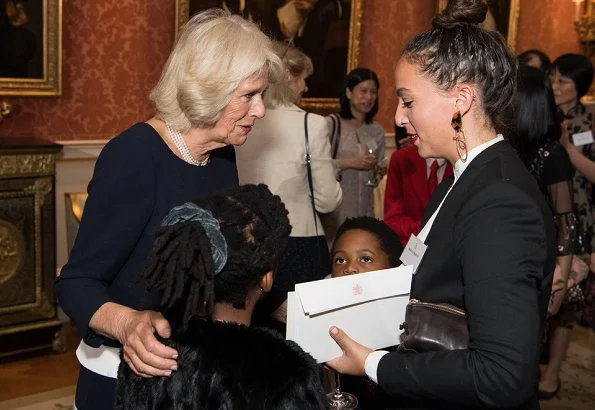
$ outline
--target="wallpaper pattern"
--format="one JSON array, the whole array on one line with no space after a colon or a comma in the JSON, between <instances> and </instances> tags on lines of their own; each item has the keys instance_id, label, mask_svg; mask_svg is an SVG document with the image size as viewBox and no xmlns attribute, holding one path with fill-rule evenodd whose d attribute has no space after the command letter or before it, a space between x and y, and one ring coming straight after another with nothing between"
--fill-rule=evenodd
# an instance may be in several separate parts
<instances>
[{"instance_id":1,"label":"wallpaper pattern","mask_svg":"<svg viewBox=\"0 0 595 410\"><path fill-rule=\"evenodd\" d=\"M394 70L402 48L412 36L430 27L436 4L436 0L418 0L414 1L400 0L389 0L373 1L367 0L362 23L362 35L360 64L373 70L377 73L381 86L379 92L379 111L376 118L384 127L387 132L394 132L394 116L397 102L394 84Z\"/></svg>"},{"instance_id":2,"label":"wallpaper pattern","mask_svg":"<svg viewBox=\"0 0 595 410\"><path fill-rule=\"evenodd\" d=\"M542 50L548 54L552 60L564 53L581 53L581 49L573 23L575 12L575 5L569 0L521 0L521 10L519 18L519 29L517 47L517 53L528 49L537 48Z\"/></svg>"},{"instance_id":3,"label":"wallpaper pattern","mask_svg":"<svg viewBox=\"0 0 595 410\"><path fill-rule=\"evenodd\" d=\"M0 136L24 137L32 136L55 140L100 139L111 138L135 122L150 118L152 110L147 98L148 92L157 80L173 42L174 0L89 0L83 1L63 0L63 96L58 98L4 98L15 106L14 113L0 124ZM376 71L380 80L380 110L377 118L389 133L393 131L393 119L396 101L393 85L393 71L401 49L410 36L429 28L437 0L364 0L364 13L362 25L361 64ZM517 52L532 48L541 48L553 58L565 52L581 52L573 26L574 4L568 0L521 0Z\"/></svg>"}]
</instances>

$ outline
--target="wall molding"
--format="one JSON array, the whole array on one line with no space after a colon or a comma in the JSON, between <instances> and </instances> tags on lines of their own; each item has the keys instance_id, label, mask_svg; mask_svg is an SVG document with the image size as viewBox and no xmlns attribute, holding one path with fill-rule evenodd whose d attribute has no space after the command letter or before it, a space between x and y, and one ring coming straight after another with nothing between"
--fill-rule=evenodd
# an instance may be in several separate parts
<instances>
[{"instance_id":1,"label":"wall molding","mask_svg":"<svg viewBox=\"0 0 595 410\"><path fill-rule=\"evenodd\" d=\"M395 150L396 148L395 137L395 133L393 132L386 132L385 135L385 142L386 150L391 152Z\"/></svg>"},{"instance_id":2,"label":"wall molding","mask_svg":"<svg viewBox=\"0 0 595 410\"><path fill-rule=\"evenodd\" d=\"M66 194L73 193L86 192L89 181L90 182L94 169L96 161L102 149L109 140L76 140L72 141L55 141L63 146L61 153L57 156L56 165L55 194L56 248L56 264L58 272L67 261L69 252L68 246L67 219L67 215L66 198Z\"/></svg>"},{"instance_id":3,"label":"wall molding","mask_svg":"<svg viewBox=\"0 0 595 410\"><path fill-rule=\"evenodd\" d=\"M58 158L61 161L97 159L99 154L109 139L101 140L85 140L63 141L54 141L58 144L63 145L63 149Z\"/></svg>"}]
</instances>

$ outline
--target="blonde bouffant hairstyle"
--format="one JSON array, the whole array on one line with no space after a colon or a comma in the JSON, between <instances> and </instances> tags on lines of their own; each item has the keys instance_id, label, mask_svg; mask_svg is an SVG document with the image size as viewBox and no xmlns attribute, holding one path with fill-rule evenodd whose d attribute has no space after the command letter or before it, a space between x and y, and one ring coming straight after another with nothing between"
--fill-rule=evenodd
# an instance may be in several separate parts
<instances>
[{"instance_id":1,"label":"blonde bouffant hairstyle","mask_svg":"<svg viewBox=\"0 0 595 410\"><path fill-rule=\"evenodd\" d=\"M296 98L295 92L291 89L291 82L297 77L303 74L307 76L311 75L313 71L313 65L311 60L305 53L288 43L273 41L272 47L275 53L281 60L284 72L282 77L271 83L264 96L264 103L267 108L272 108L284 105L289 105L295 102Z\"/></svg>"},{"instance_id":2,"label":"blonde bouffant hairstyle","mask_svg":"<svg viewBox=\"0 0 595 410\"><path fill-rule=\"evenodd\" d=\"M233 93L243 81L254 75L268 75L273 82L279 75L281 67L279 58L272 49L272 40L263 33L256 24L221 9L209 9L194 15L183 28L163 69L160 80L150 93L150 98L155 108L155 116L181 132L185 132L192 128L210 128L217 122L223 110L229 103Z\"/></svg>"}]
</instances>

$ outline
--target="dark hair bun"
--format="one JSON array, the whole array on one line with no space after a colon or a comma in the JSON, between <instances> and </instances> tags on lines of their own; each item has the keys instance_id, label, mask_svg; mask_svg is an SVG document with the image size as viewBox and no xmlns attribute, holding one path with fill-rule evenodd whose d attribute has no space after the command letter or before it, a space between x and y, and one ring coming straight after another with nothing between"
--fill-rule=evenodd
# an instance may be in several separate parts
<instances>
[{"instance_id":1,"label":"dark hair bun","mask_svg":"<svg viewBox=\"0 0 595 410\"><path fill-rule=\"evenodd\" d=\"M443 12L435 16L432 23L434 28L443 28L448 29L467 24L471 24L476 25L481 23L485 20L488 9L488 6L485 0L449 0L447 6Z\"/></svg>"}]
</instances>

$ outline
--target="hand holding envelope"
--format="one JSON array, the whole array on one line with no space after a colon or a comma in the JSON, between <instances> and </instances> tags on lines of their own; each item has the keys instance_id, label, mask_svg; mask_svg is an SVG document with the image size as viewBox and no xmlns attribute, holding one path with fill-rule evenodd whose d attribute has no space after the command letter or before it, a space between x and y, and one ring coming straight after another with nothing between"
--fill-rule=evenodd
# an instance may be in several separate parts
<instances>
[{"instance_id":1,"label":"hand holding envelope","mask_svg":"<svg viewBox=\"0 0 595 410\"><path fill-rule=\"evenodd\" d=\"M326 364L341 374L346 374L363 376L366 374L365 369L365 362L370 353L375 351L356 342L352 339L342 330L336 327L332 327L329 332L331 336L343 351L343 355L327 362Z\"/></svg>"},{"instance_id":2,"label":"hand holding envelope","mask_svg":"<svg viewBox=\"0 0 595 410\"><path fill-rule=\"evenodd\" d=\"M400 267L353 275L310 282L296 285L295 292L290 292L288 296L287 339L295 341L319 362L326 362L342 355L342 350L329 334L329 329L334 326L338 327L359 343L372 349L378 349L398 344L401 331L398 326L404 321L406 308L409 298L412 276L412 266Z\"/></svg>"}]
</instances>

